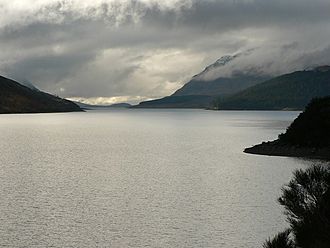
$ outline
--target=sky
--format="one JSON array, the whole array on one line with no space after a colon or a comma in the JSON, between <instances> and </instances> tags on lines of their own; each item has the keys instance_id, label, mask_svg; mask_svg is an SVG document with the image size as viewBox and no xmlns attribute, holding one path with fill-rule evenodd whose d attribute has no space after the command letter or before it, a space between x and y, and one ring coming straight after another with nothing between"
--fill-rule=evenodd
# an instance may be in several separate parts
<instances>
[{"instance_id":1,"label":"sky","mask_svg":"<svg viewBox=\"0 0 330 248\"><path fill-rule=\"evenodd\" d=\"M261 73L275 76L292 71L330 63L330 0L161 0L5 0L0 0L0 74L22 82L30 82L40 89L66 98L75 99L94 104L108 104L118 102L135 102L162 97L171 94L198 73L224 55L242 54L230 64L205 76L202 80L211 80L220 76L230 76L233 71L255 68Z\"/></svg>"}]
</instances>

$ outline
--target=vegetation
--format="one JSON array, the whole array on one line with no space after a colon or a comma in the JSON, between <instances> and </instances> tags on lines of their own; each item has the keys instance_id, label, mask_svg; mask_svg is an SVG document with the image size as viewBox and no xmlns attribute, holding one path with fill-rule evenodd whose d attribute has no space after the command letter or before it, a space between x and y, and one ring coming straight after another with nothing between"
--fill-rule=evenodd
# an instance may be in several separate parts
<instances>
[{"instance_id":1,"label":"vegetation","mask_svg":"<svg viewBox=\"0 0 330 248\"><path fill-rule=\"evenodd\" d=\"M295 248L295 244L294 243L290 237L291 230L289 229L285 231L278 234L272 239L267 240L264 244L263 247L266 248Z\"/></svg>"},{"instance_id":2,"label":"vegetation","mask_svg":"<svg viewBox=\"0 0 330 248\"><path fill-rule=\"evenodd\" d=\"M219 109L228 110L274 110L293 109L291 110L303 109L308 103L312 99L316 97L321 97L330 95L330 67L323 66L310 71L299 71L277 77L254 86L228 97L220 97L214 102L214 106Z\"/></svg>"},{"instance_id":3,"label":"vegetation","mask_svg":"<svg viewBox=\"0 0 330 248\"><path fill-rule=\"evenodd\" d=\"M294 178L282 190L282 195L279 199L279 203L284 206L287 219L290 224L290 229L277 235L271 240L266 241L263 247L268 248L330 248L330 169L320 166L315 166L304 171L302 170L297 170L294 174Z\"/></svg>"},{"instance_id":4,"label":"vegetation","mask_svg":"<svg viewBox=\"0 0 330 248\"><path fill-rule=\"evenodd\" d=\"M286 133L279 136L279 140L284 143L306 147L330 147L330 97L326 97L324 98L318 98L311 101L306 108L304 112L300 114L298 118L294 120L294 121L287 130Z\"/></svg>"}]
</instances>

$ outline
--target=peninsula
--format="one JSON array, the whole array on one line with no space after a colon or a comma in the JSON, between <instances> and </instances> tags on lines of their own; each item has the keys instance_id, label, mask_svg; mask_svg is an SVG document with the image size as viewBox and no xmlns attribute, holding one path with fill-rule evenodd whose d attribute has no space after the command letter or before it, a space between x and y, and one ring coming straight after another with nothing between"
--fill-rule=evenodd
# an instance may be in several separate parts
<instances>
[{"instance_id":1,"label":"peninsula","mask_svg":"<svg viewBox=\"0 0 330 248\"><path fill-rule=\"evenodd\" d=\"M243 152L254 154L278 156L301 157L330 160L330 97L325 97L323 98L315 98L308 104L306 108L294 121L288 128L285 133L279 135L278 139L274 141L264 142L250 148L246 148Z\"/></svg>"}]
</instances>

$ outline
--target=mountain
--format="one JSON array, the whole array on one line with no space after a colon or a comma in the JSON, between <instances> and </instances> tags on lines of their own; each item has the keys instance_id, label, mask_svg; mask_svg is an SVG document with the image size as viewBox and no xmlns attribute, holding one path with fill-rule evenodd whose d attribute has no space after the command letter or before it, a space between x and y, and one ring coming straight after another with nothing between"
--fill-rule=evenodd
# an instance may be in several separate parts
<instances>
[{"instance_id":1,"label":"mountain","mask_svg":"<svg viewBox=\"0 0 330 248\"><path fill-rule=\"evenodd\" d=\"M313 99L307 106L304 112L299 115L288 128L284 134L280 134L277 140L269 142L263 142L263 143L250 148L245 149L246 154L247 153L266 155L285 156L304 157L330 159L330 96L326 97Z\"/></svg>"},{"instance_id":2,"label":"mountain","mask_svg":"<svg viewBox=\"0 0 330 248\"><path fill-rule=\"evenodd\" d=\"M238 57L243 54L237 54L235 55L227 55L220 58L214 63L206 68L200 73L196 75L187 83L183 87L179 89L170 96L160 99L143 102L134 107L149 108L208 108L216 97L221 96L227 96L235 93L264 81L269 78L254 71L234 71L231 76L221 77L211 80L204 79L207 75L216 71L227 65Z\"/></svg>"},{"instance_id":3,"label":"mountain","mask_svg":"<svg viewBox=\"0 0 330 248\"><path fill-rule=\"evenodd\" d=\"M238 70L233 72L231 76L222 77L218 77L212 80L206 80L207 75L221 69L237 58L243 55L241 54L237 54L235 55L228 55L224 56L219 59L213 64L207 67L200 73L196 75L187 83L181 88L176 91L172 96L196 95L219 96L231 95L258 83L264 81L270 77L263 76L253 70L249 71L242 71Z\"/></svg>"},{"instance_id":4,"label":"mountain","mask_svg":"<svg viewBox=\"0 0 330 248\"><path fill-rule=\"evenodd\" d=\"M322 66L314 68L313 70L298 71L280 76L251 87L231 96L227 97L218 98L215 102L213 107L216 109L229 110L282 110L287 109L296 110L300 110L304 108L312 98L330 95L330 66Z\"/></svg>"},{"instance_id":5,"label":"mountain","mask_svg":"<svg viewBox=\"0 0 330 248\"><path fill-rule=\"evenodd\" d=\"M82 111L79 106L72 102L68 100L60 98L44 92L38 90L34 90L10 79L0 76L0 114L9 113L35 113L58 112L65 112Z\"/></svg>"},{"instance_id":6,"label":"mountain","mask_svg":"<svg viewBox=\"0 0 330 248\"><path fill-rule=\"evenodd\" d=\"M204 81L197 78L194 78L186 84L181 88L176 91L172 96L198 95L217 96L225 96L233 94L264 81L269 78L254 75L250 75L242 73L238 73L230 77L221 77L214 80L208 81Z\"/></svg>"}]
</instances>

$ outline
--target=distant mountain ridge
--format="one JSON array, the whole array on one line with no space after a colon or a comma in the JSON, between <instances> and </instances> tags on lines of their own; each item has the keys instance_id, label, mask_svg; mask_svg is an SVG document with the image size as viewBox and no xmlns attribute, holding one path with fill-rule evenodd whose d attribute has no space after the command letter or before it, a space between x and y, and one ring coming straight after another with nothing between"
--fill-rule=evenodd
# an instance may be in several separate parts
<instances>
[{"instance_id":1,"label":"distant mountain ridge","mask_svg":"<svg viewBox=\"0 0 330 248\"><path fill-rule=\"evenodd\" d=\"M44 92L37 90L32 89L17 82L7 78L0 76L0 114L13 113L36 113L59 112L67 112L82 111L80 107L74 103L68 100L60 98Z\"/></svg>"},{"instance_id":2,"label":"distant mountain ridge","mask_svg":"<svg viewBox=\"0 0 330 248\"><path fill-rule=\"evenodd\" d=\"M214 109L233 110L281 110L285 109L300 110L304 108L308 103L312 99L316 97L322 97L330 95L330 66L325 65L317 67L311 70L298 71L291 73L282 75L251 87L229 97L221 97L216 100L214 104Z\"/></svg>"},{"instance_id":3,"label":"distant mountain ridge","mask_svg":"<svg viewBox=\"0 0 330 248\"><path fill-rule=\"evenodd\" d=\"M227 96L238 92L249 87L265 81L268 77L252 71L246 72L237 70L229 77L222 76L212 80L205 80L204 78L207 74L219 69L242 55L243 54L237 54L233 55L229 55L223 56L214 63L208 66L200 73L192 77L192 79L170 96L154 100L142 102L134 107L149 108L207 108L212 106L212 101L219 96Z\"/></svg>"},{"instance_id":4,"label":"distant mountain ridge","mask_svg":"<svg viewBox=\"0 0 330 248\"><path fill-rule=\"evenodd\" d=\"M75 105L76 104L83 109L87 109L86 110L90 109L94 109L109 108L130 108L132 105L128 103L117 103L109 105L95 105L83 103L78 101L74 101Z\"/></svg>"}]
</instances>

